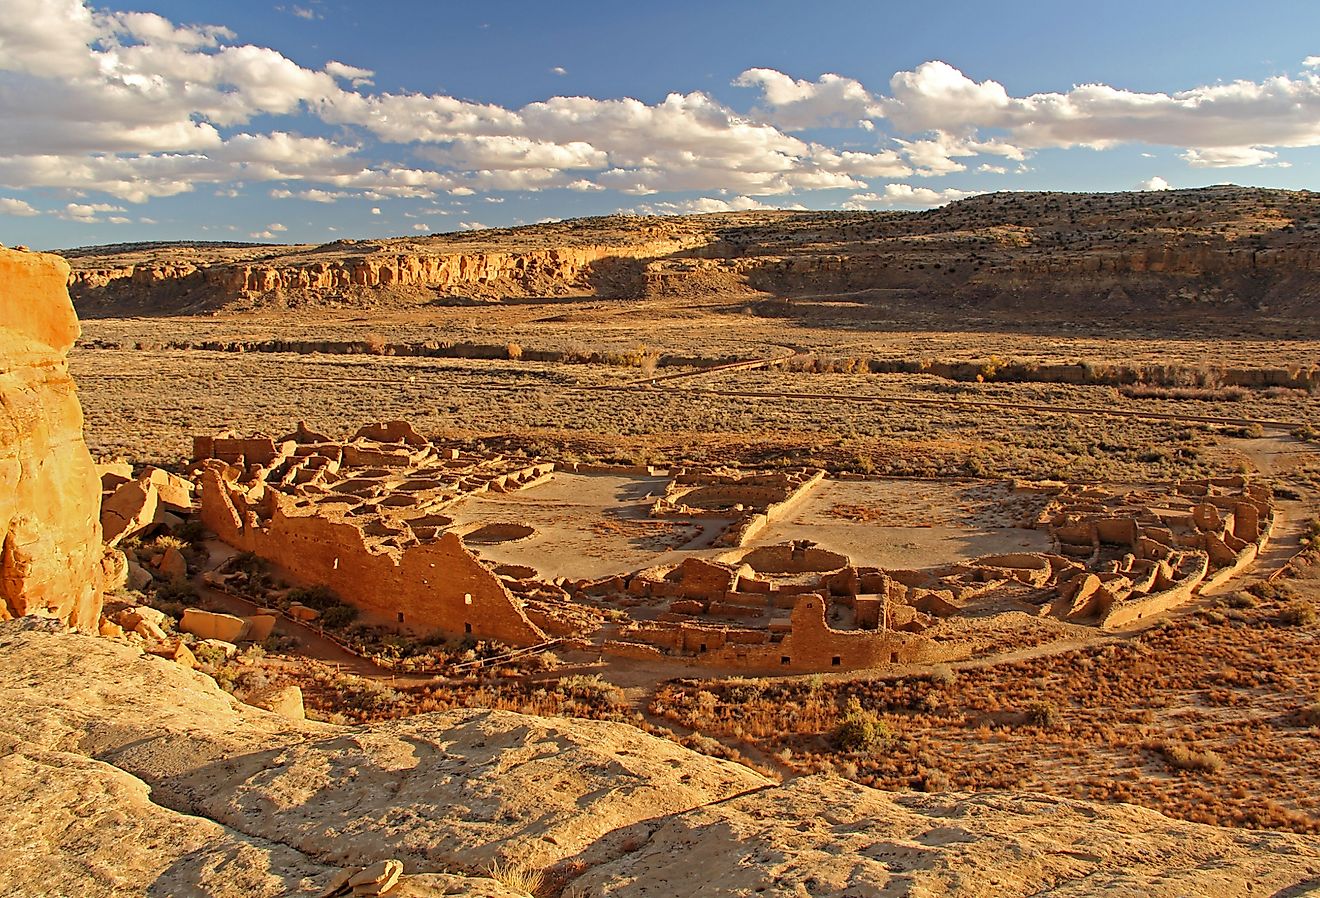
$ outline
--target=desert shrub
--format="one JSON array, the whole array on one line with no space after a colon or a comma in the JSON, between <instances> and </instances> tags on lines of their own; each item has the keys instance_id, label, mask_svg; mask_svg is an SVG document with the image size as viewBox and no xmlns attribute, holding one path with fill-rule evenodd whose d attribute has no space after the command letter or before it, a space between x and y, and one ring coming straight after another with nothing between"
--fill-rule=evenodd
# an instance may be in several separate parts
<instances>
[{"instance_id":1,"label":"desert shrub","mask_svg":"<svg viewBox=\"0 0 1320 898\"><path fill-rule=\"evenodd\" d=\"M1257 598L1248 592L1237 592L1226 599L1226 603L1230 608L1239 609L1248 609L1256 607L1258 603Z\"/></svg>"},{"instance_id":2,"label":"desert shrub","mask_svg":"<svg viewBox=\"0 0 1320 898\"><path fill-rule=\"evenodd\" d=\"M1051 702L1047 700L1040 700L1030 704L1025 711L1027 721L1033 725L1045 728L1054 727L1059 721L1060 715L1057 707Z\"/></svg>"},{"instance_id":3,"label":"desert shrub","mask_svg":"<svg viewBox=\"0 0 1320 898\"><path fill-rule=\"evenodd\" d=\"M193 585L186 581L172 581L159 584L154 592L152 605L174 617L181 617L184 606L196 604L199 594Z\"/></svg>"},{"instance_id":4,"label":"desert shrub","mask_svg":"<svg viewBox=\"0 0 1320 898\"><path fill-rule=\"evenodd\" d=\"M299 587L289 590L287 597L290 603L296 603L322 611L341 604L339 597L328 587L320 585L304 588Z\"/></svg>"},{"instance_id":5,"label":"desert shrub","mask_svg":"<svg viewBox=\"0 0 1320 898\"><path fill-rule=\"evenodd\" d=\"M893 738L890 727L873 712L863 708L859 699L854 696L849 698L833 735L834 744L841 750L849 752L866 752L873 751L889 743Z\"/></svg>"},{"instance_id":6,"label":"desert shrub","mask_svg":"<svg viewBox=\"0 0 1320 898\"><path fill-rule=\"evenodd\" d=\"M1314 727L1320 726L1320 700L1309 704L1298 710L1297 715L1299 721L1303 726Z\"/></svg>"},{"instance_id":7,"label":"desert shrub","mask_svg":"<svg viewBox=\"0 0 1320 898\"><path fill-rule=\"evenodd\" d=\"M357 608L349 605L341 604L335 604L324 610L321 615L321 622L325 627L333 629L341 629L354 621L359 613Z\"/></svg>"},{"instance_id":8,"label":"desert shrub","mask_svg":"<svg viewBox=\"0 0 1320 898\"><path fill-rule=\"evenodd\" d=\"M1199 751L1178 743L1166 743L1160 746L1159 750L1168 764L1178 770L1201 772L1216 772L1223 766L1223 759L1211 750Z\"/></svg>"},{"instance_id":9,"label":"desert shrub","mask_svg":"<svg viewBox=\"0 0 1320 898\"><path fill-rule=\"evenodd\" d=\"M169 534L162 534L153 538L146 546L147 550L162 551L171 548L178 550L183 550L188 548L188 544L182 539L177 536Z\"/></svg>"},{"instance_id":10,"label":"desert shrub","mask_svg":"<svg viewBox=\"0 0 1320 898\"><path fill-rule=\"evenodd\" d=\"M1282 622L1290 626L1308 627L1315 625L1319 616L1313 604L1302 600L1293 600L1280 612L1280 618Z\"/></svg>"},{"instance_id":11,"label":"desert shrub","mask_svg":"<svg viewBox=\"0 0 1320 898\"><path fill-rule=\"evenodd\" d=\"M288 635L273 634L260 643L263 651L269 653L286 653L297 648L299 641L296 637Z\"/></svg>"},{"instance_id":12,"label":"desert shrub","mask_svg":"<svg viewBox=\"0 0 1320 898\"><path fill-rule=\"evenodd\" d=\"M935 684L944 685L951 685L957 681L957 673L950 666L943 664L937 664L932 669L929 676L930 681Z\"/></svg>"},{"instance_id":13,"label":"desert shrub","mask_svg":"<svg viewBox=\"0 0 1320 898\"><path fill-rule=\"evenodd\" d=\"M545 879L542 871L522 863L504 863L497 861L485 870L489 876L511 891L517 892L530 897L535 896L544 889Z\"/></svg>"},{"instance_id":14,"label":"desert shrub","mask_svg":"<svg viewBox=\"0 0 1320 898\"><path fill-rule=\"evenodd\" d=\"M176 537L190 545L194 545L203 541L206 534L205 528L201 521L196 519L186 521L174 531Z\"/></svg>"},{"instance_id":15,"label":"desert shrub","mask_svg":"<svg viewBox=\"0 0 1320 898\"><path fill-rule=\"evenodd\" d=\"M226 651L220 646L197 644L191 647L194 655L199 662L205 665L219 667L229 660Z\"/></svg>"}]
</instances>

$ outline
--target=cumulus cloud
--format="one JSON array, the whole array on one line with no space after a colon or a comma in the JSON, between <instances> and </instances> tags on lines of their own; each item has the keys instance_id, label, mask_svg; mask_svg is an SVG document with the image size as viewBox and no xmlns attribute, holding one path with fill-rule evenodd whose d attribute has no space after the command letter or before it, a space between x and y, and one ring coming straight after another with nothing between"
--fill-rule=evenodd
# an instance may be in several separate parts
<instances>
[{"instance_id":1,"label":"cumulus cloud","mask_svg":"<svg viewBox=\"0 0 1320 898\"><path fill-rule=\"evenodd\" d=\"M473 221L460 221L459 226L460 230L469 231L489 229L489 226L478 221L471 220Z\"/></svg>"},{"instance_id":2,"label":"cumulus cloud","mask_svg":"<svg viewBox=\"0 0 1320 898\"><path fill-rule=\"evenodd\" d=\"M555 66L550 69L550 73L560 76L565 76L568 74L566 68L562 66Z\"/></svg>"},{"instance_id":3,"label":"cumulus cloud","mask_svg":"<svg viewBox=\"0 0 1320 898\"><path fill-rule=\"evenodd\" d=\"M324 71L333 77L349 81L354 88L373 85L374 71L353 66L333 60L324 65Z\"/></svg>"},{"instance_id":4,"label":"cumulus cloud","mask_svg":"<svg viewBox=\"0 0 1320 898\"><path fill-rule=\"evenodd\" d=\"M1162 177L1158 176L1154 176L1137 184L1137 189L1143 191L1161 191L1170 189L1170 183Z\"/></svg>"},{"instance_id":5,"label":"cumulus cloud","mask_svg":"<svg viewBox=\"0 0 1320 898\"><path fill-rule=\"evenodd\" d=\"M662 202L639 205L621 212L644 215L678 215L757 210L784 209L800 210L805 208L799 205L783 206L768 205L750 196L737 196L729 200L712 197L704 197L672 202Z\"/></svg>"},{"instance_id":6,"label":"cumulus cloud","mask_svg":"<svg viewBox=\"0 0 1320 898\"><path fill-rule=\"evenodd\" d=\"M1219 147L1221 148L1190 149L1182 154L1182 158L1193 168L1215 168L1261 166L1269 165L1287 167L1287 163L1277 163L1278 153L1256 147Z\"/></svg>"},{"instance_id":7,"label":"cumulus cloud","mask_svg":"<svg viewBox=\"0 0 1320 898\"><path fill-rule=\"evenodd\" d=\"M1137 92L1106 84L1079 84L1066 91L1013 96L1000 82L933 59L871 87L836 72L803 79L771 68L748 68L733 83L755 93L737 109L702 91L674 92L655 103L624 97L554 96L515 108L429 93L374 91L372 71L338 59L306 67L275 49L247 44L224 25L179 24L155 13L97 11L82 0L5 0L0 12L0 187L57 189L137 204L202 188L228 196L241 184L273 184L273 196L327 203L350 196L376 201L509 191L616 191L638 197L672 193L751 198L754 202L821 190L847 190L863 206L946 202L960 191L913 187L906 181L969 171L1007 175L1041 148L1106 147L1135 142L1174 148L1190 168L1281 166L1283 149L1320 145L1320 56L1303 59L1300 73L1190 87L1172 92ZM854 128L847 145L833 145L814 128ZM315 7L291 6L286 12L316 15ZM335 137L314 136L330 125Z\"/></svg>"},{"instance_id":8,"label":"cumulus cloud","mask_svg":"<svg viewBox=\"0 0 1320 898\"><path fill-rule=\"evenodd\" d=\"M796 79L774 69L752 68L741 73L732 84L760 89L763 114L776 124L788 130L800 130L823 125L843 126L866 122L882 113L876 100L857 80L830 73L823 74L815 82Z\"/></svg>"},{"instance_id":9,"label":"cumulus cloud","mask_svg":"<svg viewBox=\"0 0 1320 898\"><path fill-rule=\"evenodd\" d=\"M843 209L856 210L897 207L902 208L925 208L937 206L968 197L978 195L979 191L966 191L952 188L937 190L900 183L885 184L882 192L869 192L852 195L842 206Z\"/></svg>"},{"instance_id":10,"label":"cumulus cloud","mask_svg":"<svg viewBox=\"0 0 1320 898\"><path fill-rule=\"evenodd\" d=\"M1256 82L1243 80L1195 87L1171 93L1130 91L1104 84L1081 84L1065 93L1043 93L1014 98L995 80L975 81L948 63L933 61L893 76L890 96L880 103L887 117L898 128L911 131L927 130L964 138L986 128L1006 131L1002 146L1018 150L1078 146L1103 149L1124 143L1140 142L1208 151L1235 151L1240 159L1248 149L1320 145L1320 74L1279 75Z\"/></svg>"},{"instance_id":11,"label":"cumulus cloud","mask_svg":"<svg viewBox=\"0 0 1320 898\"><path fill-rule=\"evenodd\" d=\"M17 198L0 197L0 214L21 217L29 217L38 215L41 213L25 201Z\"/></svg>"},{"instance_id":12,"label":"cumulus cloud","mask_svg":"<svg viewBox=\"0 0 1320 898\"><path fill-rule=\"evenodd\" d=\"M100 216L105 213L126 211L123 207L101 203L85 204L69 203L58 214L61 218L83 224L99 223L104 220Z\"/></svg>"}]
</instances>

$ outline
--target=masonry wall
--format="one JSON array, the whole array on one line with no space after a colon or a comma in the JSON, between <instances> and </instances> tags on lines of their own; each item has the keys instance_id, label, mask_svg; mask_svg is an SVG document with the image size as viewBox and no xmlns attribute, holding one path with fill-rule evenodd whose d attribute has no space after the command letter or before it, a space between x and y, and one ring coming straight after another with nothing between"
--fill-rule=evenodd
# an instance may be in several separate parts
<instances>
[{"instance_id":1,"label":"masonry wall","mask_svg":"<svg viewBox=\"0 0 1320 898\"><path fill-rule=\"evenodd\" d=\"M546 635L530 621L498 577L481 565L455 534L447 533L434 542L392 551L371 551L355 524L318 515L290 515L292 502L273 492L267 494L272 505L269 520L262 523L241 497L233 495L214 470L203 473L202 515L205 525L231 546L255 553L304 583L325 585L362 611L390 620L415 634L435 631L497 640L515 645L531 645L546 641Z\"/></svg>"}]
</instances>

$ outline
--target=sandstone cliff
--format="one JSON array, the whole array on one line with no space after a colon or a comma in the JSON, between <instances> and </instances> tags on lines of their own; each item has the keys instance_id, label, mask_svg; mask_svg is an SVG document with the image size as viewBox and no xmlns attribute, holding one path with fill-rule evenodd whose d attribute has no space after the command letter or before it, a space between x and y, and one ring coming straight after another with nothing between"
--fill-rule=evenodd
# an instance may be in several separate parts
<instances>
[{"instance_id":1,"label":"sandstone cliff","mask_svg":"<svg viewBox=\"0 0 1320 898\"><path fill-rule=\"evenodd\" d=\"M0 795L10 812L0 817L0 895L241 895L316 894L343 868L398 857L406 870L397 895L519 895L479 874L493 860L546 868L579 896L893 896L1301 895L1320 877L1320 838L1192 825L1125 805L1100 805L1028 793L890 794L822 776L776 785L743 768L688 751L622 724L528 717L500 711L449 711L360 728L292 721L236 703L206 677L113 641L57 632L53 623L29 620L0 624Z\"/></svg>"},{"instance_id":2,"label":"sandstone cliff","mask_svg":"<svg viewBox=\"0 0 1320 898\"><path fill-rule=\"evenodd\" d=\"M65 286L70 269L59 256L0 250L0 574L0 619L35 614L54 616L80 628L95 631L100 611L101 528L99 522L100 484L82 434L82 413L65 358L80 332Z\"/></svg>"},{"instance_id":3,"label":"sandstone cliff","mask_svg":"<svg viewBox=\"0 0 1320 898\"><path fill-rule=\"evenodd\" d=\"M307 246L140 245L71 251L71 289L83 313L173 312L288 304L397 305L446 297L485 298L566 295L617 297L721 295L756 292L783 298L873 292L872 300L924 308L1034 309L1065 314L1075 309L1121 312L1187 310L1201 315L1286 312L1315 308L1320 300L1320 253L1313 240L1320 226L1320 197L1312 193L1222 187L1197 190L1109 194L1008 193L979 196L925 212L748 212L665 218L609 217L472 233Z\"/></svg>"}]
</instances>

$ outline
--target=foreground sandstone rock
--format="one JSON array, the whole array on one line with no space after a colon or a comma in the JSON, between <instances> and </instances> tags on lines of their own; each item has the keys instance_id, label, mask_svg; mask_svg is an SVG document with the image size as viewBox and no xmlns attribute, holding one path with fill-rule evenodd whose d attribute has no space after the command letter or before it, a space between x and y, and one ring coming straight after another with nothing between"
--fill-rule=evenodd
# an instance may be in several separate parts
<instances>
[{"instance_id":1,"label":"foreground sandstone rock","mask_svg":"<svg viewBox=\"0 0 1320 898\"><path fill-rule=\"evenodd\" d=\"M211 895L319 894L379 863L371 880L383 883L404 866L391 896L521 894L478 874L493 863L526 863L571 877L575 894L591 896L917 895L1301 895L1320 875L1320 839L1187 824L1127 805L1099 805L1033 794L892 795L833 778L808 777L780 786L736 765L705 757L623 725L476 710L427 715L368 727L342 727L288 719L239 704L202 674L149 658L125 644L58 631L54 623L28 620L0 624L0 798L11 811L0 816L0 894Z\"/></svg>"},{"instance_id":2,"label":"foreground sandstone rock","mask_svg":"<svg viewBox=\"0 0 1320 898\"><path fill-rule=\"evenodd\" d=\"M96 631L101 604L101 530L99 520L101 482L82 436L82 412L65 359L80 331L65 287L69 266L57 256L0 249L0 619L36 614L56 617L86 631Z\"/></svg>"}]
</instances>

